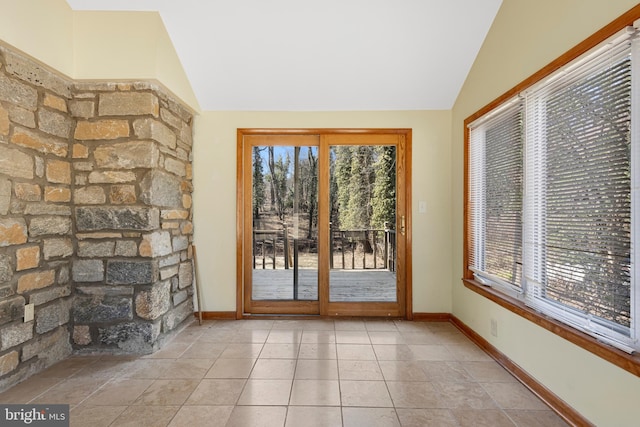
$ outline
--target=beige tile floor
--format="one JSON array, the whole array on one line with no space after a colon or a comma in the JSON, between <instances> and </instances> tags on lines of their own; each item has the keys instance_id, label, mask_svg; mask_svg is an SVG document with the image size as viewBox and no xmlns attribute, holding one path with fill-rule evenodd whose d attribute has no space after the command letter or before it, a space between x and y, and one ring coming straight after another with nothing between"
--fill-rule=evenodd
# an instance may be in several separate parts
<instances>
[{"instance_id":1,"label":"beige tile floor","mask_svg":"<svg viewBox=\"0 0 640 427\"><path fill-rule=\"evenodd\" d=\"M429 323L371 320L246 320L242 321L209 321L200 326L195 323L185 329L162 350L145 357L105 356L74 356L0 394L0 403L70 403L72 426L171 426L234 426L251 427L268 426L303 427L326 426L364 427L387 426L562 426L567 425L536 397L449 323Z\"/></svg>"}]
</instances>

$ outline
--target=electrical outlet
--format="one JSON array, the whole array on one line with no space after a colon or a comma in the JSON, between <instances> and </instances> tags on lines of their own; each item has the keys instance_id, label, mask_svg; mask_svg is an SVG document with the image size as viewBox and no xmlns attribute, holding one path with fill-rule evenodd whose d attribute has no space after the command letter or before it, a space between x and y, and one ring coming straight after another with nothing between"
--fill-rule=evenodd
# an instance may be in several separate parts
<instances>
[{"instance_id":1,"label":"electrical outlet","mask_svg":"<svg viewBox=\"0 0 640 427\"><path fill-rule=\"evenodd\" d=\"M491 321L491 335L495 337L499 336L498 335L498 329L497 320L492 318L490 321Z\"/></svg>"},{"instance_id":2,"label":"electrical outlet","mask_svg":"<svg viewBox=\"0 0 640 427\"><path fill-rule=\"evenodd\" d=\"M24 310L24 323L29 322L34 320L34 304L32 303L30 304L25 305Z\"/></svg>"}]
</instances>

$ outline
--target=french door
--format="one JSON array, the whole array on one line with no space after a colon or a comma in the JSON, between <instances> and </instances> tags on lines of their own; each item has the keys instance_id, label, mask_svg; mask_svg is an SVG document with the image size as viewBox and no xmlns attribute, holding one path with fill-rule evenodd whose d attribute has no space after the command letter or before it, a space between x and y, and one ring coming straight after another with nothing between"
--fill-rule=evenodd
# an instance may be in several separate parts
<instances>
[{"instance_id":1,"label":"french door","mask_svg":"<svg viewBox=\"0 0 640 427\"><path fill-rule=\"evenodd\" d=\"M254 314L283 314L341 316L381 316L404 317L411 312L409 195L411 130L405 129L357 130L336 130L238 129L238 140L237 313L238 317Z\"/></svg>"}]
</instances>

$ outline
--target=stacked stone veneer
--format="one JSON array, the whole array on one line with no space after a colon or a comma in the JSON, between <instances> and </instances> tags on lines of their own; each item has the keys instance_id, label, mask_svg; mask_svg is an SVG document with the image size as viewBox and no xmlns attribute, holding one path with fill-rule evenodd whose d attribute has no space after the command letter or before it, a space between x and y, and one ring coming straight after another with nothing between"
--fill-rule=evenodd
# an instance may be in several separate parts
<instances>
[{"instance_id":1,"label":"stacked stone veneer","mask_svg":"<svg viewBox=\"0 0 640 427\"><path fill-rule=\"evenodd\" d=\"M147 353L159 348L167 335L193 313L191 243L192 230L191 179L192 114L156 85L149 83L75 83L0 45L0 389L6 388L78 350ZM23 322L25 304L35 304L35 321Z\"/></svg>"},{"instance_id":2,"label":"stacked stone veneer","mask_svg":"<svg viewBox=\"0 0 640 427\"><path fill-rule=\"evenodd\" d=\"M191 114L147 83L129 84L76 84L69 108L76 122L71 153L74 179L73 198L73 217L76 231L77 249L71 276L75 289L73 341L78 346L115 347L128 352L150 352L158 348L160 337L173 329L192 313L192 265L189 250L192 231L191 214Z\"/></svg>"}]
</instances>

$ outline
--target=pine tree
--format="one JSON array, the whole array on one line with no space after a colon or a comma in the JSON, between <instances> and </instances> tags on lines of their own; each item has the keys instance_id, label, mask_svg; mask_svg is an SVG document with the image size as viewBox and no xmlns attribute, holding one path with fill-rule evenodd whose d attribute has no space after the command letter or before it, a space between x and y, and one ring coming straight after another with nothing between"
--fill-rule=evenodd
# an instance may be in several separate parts
<instances>
[{"instance_id":1,"label":"pine tree","mask_svg":"<svg viewBox=\"0 0 640 427\"><path fill-rule=\"evenodd\" d=\"M265 187L263 167L263 161L261 155L262 148L255 146L253 148L253 167L252 188L252 192L253 214L254 218L259 218L260 210L264 206L265 200Z\"/></svg>"},{"instance_id":2,"label":"pine tree","mask_svg":"<svg viewBox=\"0 0 640 427\"><path fill-rule=\"evenodd\" d=\"M268 162L270 177L273 177L275 174L275 166L274 147L272 146L267 147L268 153ZM273 179L270 179L270 209L272 212L276 205L275 191L275 184Z\"/></svg>"},{"instance_id":3,"label":"pine tree","mask_svg":"<svg viewBox=\"0 0 640 427\"><path fill-rule=\"evenodd\" d=\"M349 198L347 204L346 224L343 225L351 229L369 229L371 222L371 201L373 197L373 185L375 177L375 172L373 166L373 147L369 146L356 146L352 147L351 168L351 173L348 185Z\"/></svg>"},{"instance_id":4,"label":"pine tree","mask_svg":"<svg viewBox=\"0 0 640 427\"><path fill-rule=\"evenodd\" d=\"M337 169L336 164L336 154L334 150L330 150L330 154L329 158L330 164L330 180L329 184L330 200L330 220L332 229L339 229L339 216L338 187L336 173Z\"/></svg>"},{"instance_id":5,"label":"pine tree","mask_svg":"<svg viewBox=\"0 0 640 427\"><path fill-rule=\"evenodd\" d=\"M349 194L349 183L351 179L352 155L352 151L350 146L338 146L334 148L335 152L335 182L336 186L337 216L338 224L334 224L336 229L347 229L349 222L348 216Z\"/></svg>"},{"instance_id":6,"label":"pine tree","mask_svg":"<svg viewBox=\"0 0 640 427\"><path fill-rule=\"evenodd\" d=\"M338 146L333 149L335 159L332 164L330 190L332 197L332 205L337 205L337 215L331 219L337 218L338 224L333 227L346 230L377 228L383 228L385 222L395 225L396 191L396 148L392 146Z\"/></svg>"},{"instance_id":7,"label":"pine tree","mask_svg":"<svg viewBox=\"0 0 640 427\"><path fill-rule=\"evenodd\" d=\"M318 176L317 168L318 162L317 155L314 155L312 146L307 148L308 159L307 157L308 164L307 173L303 175L305 179L304 188L305 188L304 195L308 216L308 233L307 238L312 239L312 230L317 223L317 192Z\"/></svg>"},{"instance_id":8,"label":"pine tree","mask_svg":"<svg viewBox=\"0 0 640 427\"><path fill-rule=\"evenodd\" d=\"M284 220L285 212L286 208L292 207L292 190L288 189L289 168L292 160L287 152L286 159L280 154L274 164L273 173L270 178L275 198L275 205L276 211L280 220Z\"/></svg>"},{"instance_id":9,"label":"pine tree","mask_svg":"<svg viewBox=\"0 0 640 427\"><path fill-rule=\"evenodd\" d=\"M376 148L377 156L377 160L375 164L375 185L374 183L372 206L373 210L371 224L372 228L383 228L386 221L392 228L395 224L396 198L396 150L395 146L381 146Z\"/></svg>"}]
</instances>

